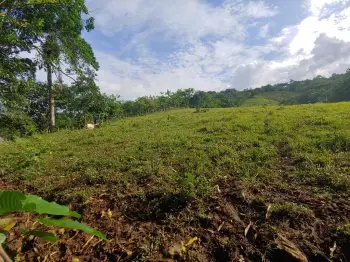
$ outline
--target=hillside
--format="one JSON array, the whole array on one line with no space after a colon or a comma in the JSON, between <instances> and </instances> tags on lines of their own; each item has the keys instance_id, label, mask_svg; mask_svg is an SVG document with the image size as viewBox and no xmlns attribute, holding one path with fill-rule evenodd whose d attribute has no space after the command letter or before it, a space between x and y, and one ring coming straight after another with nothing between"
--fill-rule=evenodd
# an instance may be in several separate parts
<instances>
[{"instance_id":1,"label":"hillside","mask_svg":"<svg viewBox=\"0 0 350 262\"><path fill-rule=\"evenodd\" d=\"M349 171L350 155L350 102L291 106L272 106L201 110L189 109L173 110L140 117L125 118L93 130L66 131L20 139L0 145L0 188L14 188L68 205L82 214L82 221L106 233L110 240L108 244L95 238L88 242L90 236L70 231L55 233L64 234L58 244L52 245L35 238L21 238L19 231L9 238L9 250L20 250L20 256L26 261L48 257L54 261L71 261L73 255L83 261L173 261L170 259L192 261L307 261L328 261L332 255L334 261L350 261L350 175ZM199 238L181 251L182 242L186 243L193 237ZM112 210L112 218L101 217L101 211ZM23 222L30 226L35 222L27 217ZM333 252L329 252L335 242L337 247ZM283 250L289 244L289 253ZM293 256L290 247L295 246Z\"/></svg>"},{"instance_id":2,"label":"hillside","mask_svg":"<svg viewBox=\"0 0 350 262\"><path fill-rule=\"evenodd\" d=\"M218 92L202 92L200 91L196 93L191 101L191 106L210 107L254 106L266 104L272 105L277 104L291 105L294 104L303 104L321 102L331 102L350 101L350 69L344 74L334 74L329 78L318 76L313 79L309 79L300 81L296 81L292 80L288 83L281 83L273 85L268 85L253 89L247 89L242 91L238 91L234 89L229 89Z\"/></svg>"}]
</instances>

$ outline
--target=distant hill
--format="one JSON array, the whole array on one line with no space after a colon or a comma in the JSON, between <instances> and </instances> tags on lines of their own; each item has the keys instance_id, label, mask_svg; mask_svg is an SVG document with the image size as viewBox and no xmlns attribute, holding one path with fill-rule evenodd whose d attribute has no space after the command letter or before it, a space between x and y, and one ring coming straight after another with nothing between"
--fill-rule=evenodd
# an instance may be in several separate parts
<instances>
[{"instance_id":1,"label":"distant hill","mask_svg":"<svg viewBox=\"0 0 350 262\"><path fill-rule=\"evenodd\" d=\"M350 101L350 69L344 74L334 74L329 78L318 76L312 80L294 81L292 80L288 83L281 83L274 85L268 85L253 89L247 89L242 91L238 91L234 89L229 89L219 92L204 92L200 91L195 93L194 97L205 97L204 101L202 100L201 107L222 107L245 106L268 105L285 104L283 105L301 104L321 102L331 102ZM193 108L194 107L198 106L198 103L192 103ZM200 101L202 99L198 98L191 101ZM206 100L210 103L205 103Z\"/></svg>"}]
</instances>

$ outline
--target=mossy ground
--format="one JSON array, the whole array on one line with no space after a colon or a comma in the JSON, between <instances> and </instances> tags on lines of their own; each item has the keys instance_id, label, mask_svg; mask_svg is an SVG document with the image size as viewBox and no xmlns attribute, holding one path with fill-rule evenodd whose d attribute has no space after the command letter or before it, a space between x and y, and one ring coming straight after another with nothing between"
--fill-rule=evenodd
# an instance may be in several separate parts
<instances>
[{"instance_id":1,"label":"mossy ground","mask_svg":"<svg viewBox=\"0 0 350 262\"><path fill-rule=\"evenodd\" d=\"M70 205L83 214L83 221L106 233L111 240L109 244L94 240L82 249L87 237L82 233L64 236L60 243L47 250L45 244L35 239L30 242L31 248L21 250L23 257L34 256L34 246L43 258L55 252L51 260L65 260L75 256L98 261L103 260L156 261L172 257L168 252L172 246L196 236L200 239L175 259L194 261L251 261L274 260L272 244L277 235L282 232L290 240L295 242L311 261L316 257L330 257L329 248L337 241L338 247L332 259L350 259L349 254L344 250L346 243L338 228L350 222L350 103L335 103L291 106L266 106L198 111L191 109L175 110L119 120L94 130L61 131L53 134L39 135L0 145L0 176L3 187L11 187L37 194L47 199ZM251 221L257 235L253 239L245 237L244 230ZM112 209L113 218L101 218L101 211ZM266 219L266 211L271 204L271 217Z\"/></svg>"}]
</instances>

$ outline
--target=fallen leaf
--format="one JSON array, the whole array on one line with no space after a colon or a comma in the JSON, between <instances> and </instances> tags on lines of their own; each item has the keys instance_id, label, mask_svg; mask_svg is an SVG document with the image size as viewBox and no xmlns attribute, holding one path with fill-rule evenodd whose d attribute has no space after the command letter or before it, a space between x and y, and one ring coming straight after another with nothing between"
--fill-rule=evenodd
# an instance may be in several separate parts
<instances>
[{"instance_id":1,"label":"fallen leaf","mask_svg":"<svg viewBox=\"0 0 350 262\"><path fill-rule=\"evenodd\" d=\"M102 211L101 214L101 218L106 216L110 218L112 217L112 212L109 208L107 211Z\"/></svg>"},{"instance_id":2,"label":"fallen leaf","mask_svg":"<svg viewBox=\"0 0 350 262\"><path fill-rule=\"evenodd\" d=\"M181 248L182 252L186 252L186 246L182 240L181 242Z\"/></svg>"},{"instance_id":3,"label":"fallen leaf","mask_svg":"<svg viewBox=\"0 0 350 262\"><path fill-rule=\"evenodd\" d=\"M337 247L336 242L334 242L334 246L331 248L330 249L330 257L333 258L334 254L335 251Z\"/></svg>"},{"instance_id":4,"label":"fallen leaf","mask_svg":"<svg viewBox=\"0 0 350 262\"><path fill-rule=\"evenodd\" d=\"M2 218L4 219L0 219L0 230L3 231L8 231L12 229L16 224L17 222L15 218Z\"/></svg>"},{"instance_id":5,"label":"fallen leaf","mask_svg":"<svg viewBox=\"0 0 350 262\"><path fill-rule=\"evenodd\" d=\"M284 251L283 254L285 256L283 261L293 261L291 260L302 262L308 262L308 260L305 255L301 252L295 244L284 237L282 235L278 234L278 236L276 240L276 242L278 249Z\"/></svg>"},{"instance_id":6,"label":"fallen leaf","mask_svg":"<svg viewBox=\"0 0 350 262\"><path fill-rule=\"evenodd\" d=\"M247 233L248 234L251 227L252 226L252 222L250 222L248 226L245 228L244 233L245 237L247 237Z\"/></svg>"},{"instance_id":7,"label":"fallen leaf","mask_svg":"<svg viewBox=\"0 0 350 262\"><path fill-rule=\"evenodd\" d=\"M268 219L270 215L271 211L271 203L267 208L267 210L265 218Z\"/></svg>"},{"instance_id":8,"label":"fallen leaf","mask_svg":"<svg viewBox=\"0 0 350 262\"><path fill-rule=\"evenodd\" d=\"M79 258L75 257L73 259L72 257L72 262L80 262Z\"/></svg>"},{"instance_id":9,"label":"fallen leaf","mask_svg":"<svg viewBox=\"0 0 350 262\"><path fill-rule=\"evenodd\" d=\"M112 216L112 211L109 209L108 208L107 215L110 219Z\"/></svg>"},{"instance_id":10,"label":"fallen leaf","mask_svg":"<svg viewBox=\"0 0 350 262\"><path fill-rule=\"evenodd\" d=\"M225 222L222 222L218 228L217 231L219 232L222 228Z\"/></svg>"},{"instance_id":11,"label":"fallen leaf","mask_svg":"<svg viewBox=\"0 0 350 262\"><path fill-rule=\"evenodd\" d=\"M198 237L194 237L190 239L187 244L185 244L186 247L191 245L198 240Z\"/></svg>"}]
</instances>

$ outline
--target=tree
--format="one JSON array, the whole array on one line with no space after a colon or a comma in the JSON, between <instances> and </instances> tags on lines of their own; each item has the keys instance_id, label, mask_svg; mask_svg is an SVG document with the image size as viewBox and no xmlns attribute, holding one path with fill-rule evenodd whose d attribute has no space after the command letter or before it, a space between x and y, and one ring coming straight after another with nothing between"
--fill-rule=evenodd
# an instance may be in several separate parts
<instances>
[{"instance_id":1,"label":"tree","mask_svg":"<svg viewBox=\"0 0 350 262\"><path fill-rule=\"evenodd\" d=\"M88 11L84 0L30 0L6 1L1 6L2 15L1 24L5 29L3 34L4 40L2 40L1 50L8 58L5 64L10 65L13 59L19 64L20 58L14 56L21 51L30 51L34 50L39 53L39 59L35 61L39 68L44 69L47 73L47 83L50 105L50 131L54 130L55 126L55 105L53 87L52 75L61 73L69 77L76 76L93 78L98 67L98 64L95 58L91 47L81 36L83 30L89 31L94 28L94 19L90 17L85 19L84 16L88 15ZM16 78L18 74L14 73L11 78ZM15 66L6 66L10 69ZM65 70L61 70L64 66Z\"/></svg>"}]
</instances>

